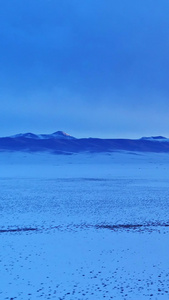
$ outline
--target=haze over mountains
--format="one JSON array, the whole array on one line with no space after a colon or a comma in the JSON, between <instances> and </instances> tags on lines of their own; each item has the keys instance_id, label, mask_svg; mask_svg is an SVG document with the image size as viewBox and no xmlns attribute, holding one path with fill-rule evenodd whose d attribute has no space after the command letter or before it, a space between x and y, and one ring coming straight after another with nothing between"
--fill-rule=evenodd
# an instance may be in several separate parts
<instances>
[{"instance_id":1,"label":"haze over mountains","mask_svg":"<svg viewBox=\"0 0 169 300\"><path fill-rule=\"evenodd\" d=\"M143 137L139 139L112 139L90 138L76 138L62 131L58 131L51 134L41 134L27 133L12 135L14 136L2 137L0 139L0 151L16 151L37 152L46 151L50 152L54 154L68 154L86 152L96 153L105 152L123 151L146 152L169 152L169 139L162 136L148 137Z\"/></svg>"}]
</instances>

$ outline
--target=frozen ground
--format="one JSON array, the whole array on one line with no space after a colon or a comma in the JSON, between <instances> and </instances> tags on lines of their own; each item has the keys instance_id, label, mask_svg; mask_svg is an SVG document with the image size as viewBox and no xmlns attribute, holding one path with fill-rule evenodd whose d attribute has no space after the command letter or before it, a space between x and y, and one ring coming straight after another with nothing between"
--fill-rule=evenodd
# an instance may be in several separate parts
<instances>
[{"instance_id":1,"label":"frozen ground","mask_svg":"<svg viewBox=\"0 0 169 300\"><path fill-rule=\"evenodd\" d=\"M0 153L0 242L0 299L16 299L20 300L53 299L81 300L124 299L128 300L153 299L151 300L169 299L169 198L168 194L169 186L169 154L132 154L128 153L96 154L57 156L47 154L7 153Z\"/></svg>"}]
</instances>

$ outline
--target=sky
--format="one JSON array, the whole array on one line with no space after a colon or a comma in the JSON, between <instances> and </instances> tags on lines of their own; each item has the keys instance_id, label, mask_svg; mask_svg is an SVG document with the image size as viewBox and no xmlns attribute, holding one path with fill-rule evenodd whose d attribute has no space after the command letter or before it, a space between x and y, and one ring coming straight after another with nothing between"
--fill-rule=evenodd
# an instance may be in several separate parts
<instances>
[{"instance_id":1,"label":"sky","mask_svg":"<svg viewBox=\"0 0 169 300\"><path fill-rule=\"evenodd\" d=\"M10 135L22 132L49 133L61 130L77 137L101 137L106 138L123 137L138 138L142 136L160 135L169 136L169 14L169 0L147 0L84 0L0 0L0 136Z\"/></svg>"}]
</instances>

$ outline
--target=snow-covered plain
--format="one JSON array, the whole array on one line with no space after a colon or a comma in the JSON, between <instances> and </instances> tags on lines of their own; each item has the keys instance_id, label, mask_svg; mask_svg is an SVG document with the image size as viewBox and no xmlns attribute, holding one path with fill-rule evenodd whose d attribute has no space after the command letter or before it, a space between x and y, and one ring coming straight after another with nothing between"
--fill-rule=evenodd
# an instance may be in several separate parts
<instances>
[{"instance_id":1,"label":"snow-covered plain","mask_svg":"<svg viewBox=\"0 0 169 300\"><path fill-rule=\"evenodd\" d=\"M128 300L153 299L151 300L169 299L169 257L168 253L169 245L169 154L134 153L90 154L56 155L44 153L28 154L30 153L0 153L0 271L0 299L16 299L20 300L53 299L81 300L124 299Z\"/></svg>"}]
</instances>

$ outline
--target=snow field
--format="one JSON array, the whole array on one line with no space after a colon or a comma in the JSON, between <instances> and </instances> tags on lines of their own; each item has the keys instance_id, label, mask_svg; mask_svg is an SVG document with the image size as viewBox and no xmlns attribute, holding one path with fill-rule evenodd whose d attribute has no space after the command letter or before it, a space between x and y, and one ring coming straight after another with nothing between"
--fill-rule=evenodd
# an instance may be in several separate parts
<instances>
[{"instance_id":1,"label":"snow field","mask_svg":"<svg viewBox=\"0 0 169 300\"><path fill-rule=\"evenodd\" d=\"M169 159L167 155L139 155L120 153L109 155L90 155L56 156L44 154L31 154L1 153L0 158L1 167L0 180L1 191L0 198L0 264L0 299L36 300L41 299L95 300L110 299L124 300L169 299L169 260L168 251L169 247L168 230L169 203L168 194L169 181L168 166Z\"/></svg>"}]
</instances>

